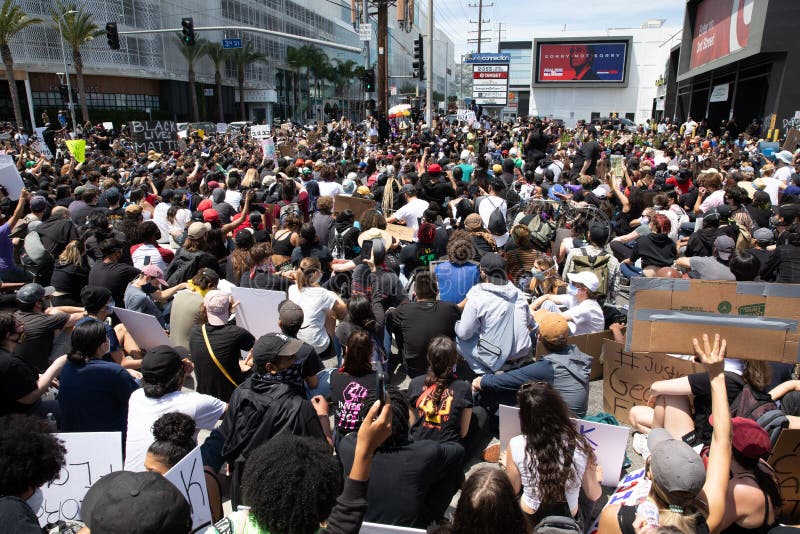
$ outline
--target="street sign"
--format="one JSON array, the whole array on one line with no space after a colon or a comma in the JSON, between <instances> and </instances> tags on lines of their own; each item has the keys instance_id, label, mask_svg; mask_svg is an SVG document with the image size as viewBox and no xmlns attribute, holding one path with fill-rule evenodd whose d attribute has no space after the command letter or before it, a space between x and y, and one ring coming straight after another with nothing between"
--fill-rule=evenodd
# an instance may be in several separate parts
<instances>
[{"instance_id":1,"label":"street sign","mask_svg":"<svg viewBox=\"0 0 800 534\"><path fill-rule=\"evenodd\" d=\"M476 104L486 106L498 106L505 107L508 103L508 93L510 58L509 54L471 54L464 61L472 64L472 96Z\"/></svg>"},{"instance_id":2,"label":"street sign","mask_svg":"<svg viewBox=\"0 0 800 534\"><path fill-rule=\"evenodd\" d=\"M363 23L359 25L359 39L362 41L371 41L372 37L372 28L371 24L363 24Z\"/></svg>"},{"instance_id":3,"label":"street sign","mask_svg":"<svg viewBox=\"0 0 800 534\"><path fill-rule=\"evenodd\" d=\"M242 49L242 38L230 38L228 39L222 39L222 44L224 49Z\"/></svg>"}]
</instances>

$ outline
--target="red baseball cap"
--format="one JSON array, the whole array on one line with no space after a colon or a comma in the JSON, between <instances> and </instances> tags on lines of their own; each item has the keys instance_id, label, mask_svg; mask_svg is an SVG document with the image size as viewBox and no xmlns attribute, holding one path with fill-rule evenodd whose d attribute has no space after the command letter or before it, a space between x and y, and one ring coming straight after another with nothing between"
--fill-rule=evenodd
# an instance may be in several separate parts
<instances>
[{"instance_id":1,"label":"red baseball cap","mask_svg":"<svg viewBox=\"0 0 800 534\"><path fill-rule=\"evenodd\" d=\"M216 210L212 209L207 209L202 212L204 221L205 222L213 223L214 222L220 222L219 214Z\"/></svg>"},{"instance_id":2,"label":"red baseball cap","mask_svg":"<svg viewBox=\"0 0 800 534\"><path fill-rule=\"evenodd\" d=\"M207 188L208 190L212 190L221 186L220 185L217 181L209 181L207 184Z\"/></svg>"},{"instance_id":3,"label":"red baseball cap","mask_svg":"<svg viewBox=\"0 0 800 534\"><path fill-rule=\"evenodd\" d=\"M434 164L429 165L426 171L430 174L439 174L443 171L440 165L436 163L432 163Z\"/></svg>"},{"instance_id":4,"label":"red baseball cap","mask_svg":"<svg viewBox=\"0 0 800 534\"><path fill-rule=\"evenodd\" d=\"M732 429L732 448L746 458L755 459L765 456L771 450L771 442L769 436L762 426L752 419L741 417L734 417L731 419ZM713 427L713 416L709 416L709 422Z\"/></svg>"},{"instance_id":5,"label":"red baseball cap","mask_svg":"<svg viewBox=\"0 0 800 534\"><path fill-rule=\"evenodd\" d=\"M198 205L196 210L201 212L201 213L206 210L212 208L213 204L211 199L203 199Z\"/></svg>"}]
</instances>

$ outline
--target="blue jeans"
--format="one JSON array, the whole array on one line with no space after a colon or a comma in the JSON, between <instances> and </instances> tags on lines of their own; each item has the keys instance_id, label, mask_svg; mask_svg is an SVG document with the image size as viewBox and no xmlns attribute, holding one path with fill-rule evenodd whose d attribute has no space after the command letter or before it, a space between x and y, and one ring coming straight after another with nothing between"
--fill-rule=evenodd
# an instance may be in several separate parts
<instances>
[{"instance_id":1,"label":"blue jeans","mask_svg":"<svg viewBox=\"0 0 800 534\"><path fill-rule=\"evenodd\" d=\"M637 277L644 276L644 273L642 269L634 265L629 265L625 263L620 263L620 270L623 275L627 278Z\"/></svg>"},{"instance_id":2,"label":"blue jeans","mask_svg":"<svg viewBox=\"0 0 800 534\"><path fill-rule=\"evenodd\" d=\"M326 398L330 398L331 394L330 376L336 369L331 368L329 369L324 369L317 374L318 382L317 387L313 389L310 388L306 385L307 394L309 399L317 395L320 395Z\"/></svg>"}]
</instances>

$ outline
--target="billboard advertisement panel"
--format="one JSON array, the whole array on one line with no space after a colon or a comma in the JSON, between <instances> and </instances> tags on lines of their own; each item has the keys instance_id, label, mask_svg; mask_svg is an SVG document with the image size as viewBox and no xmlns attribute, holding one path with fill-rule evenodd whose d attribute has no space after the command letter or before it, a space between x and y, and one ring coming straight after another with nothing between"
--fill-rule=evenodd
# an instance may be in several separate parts
<instances>
[{"instance_id":1,"label":"billboard advertisement panel","mask_svg":"<svg viewBox=\"0 0 800 534\"><path fill-rule=\"evenodd\" d=\"M747 47L750 35L750 23L752 19L754 0L704 0L697 8L694 24L690 64L690 69L693 69Z\"/></svg>"},{"instance_id":2,"label":"billboard advertisement panel","mask_svg":"<svg viewBox=\"0 0 800 534\"><path fill-rule=\"evenodd\" d=\"M629 40L603 41L558 41L537 42L535 77L535 82L543 84L556 82L560 84L569 83L581 84L586 83L625 83L627 75L628 51Z\"/></svg>"}]
</instances>

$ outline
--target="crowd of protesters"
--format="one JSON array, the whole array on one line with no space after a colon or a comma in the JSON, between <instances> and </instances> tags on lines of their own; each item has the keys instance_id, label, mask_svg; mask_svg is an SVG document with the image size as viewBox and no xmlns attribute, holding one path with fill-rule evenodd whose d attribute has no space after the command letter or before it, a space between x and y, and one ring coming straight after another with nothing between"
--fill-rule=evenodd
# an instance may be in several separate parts
<instances>
[{"instance_id":1,"label":"crowd of protesters","mask_svg":"<svg viewBox=\"0 0 800 534\"><path fill-rule=\"evenodd\" d=\"M12 156L24 186L0 185L0 477L0 521L7 532L38 533L42 486L56 480L65 461L65 448L51 432L120 432L126 470L103 477L85 496L75 533L190 532L192 512L180 493L161 476L200 444L213 522L208 533L268 533L357 532L364 521L444 532L583 532L599 519L600 532L767 532L780 527L781 496L775 472L765 460L781 428L800 428L800 383L794 365L725 357L726 341L713 333L693 343L703 373L652 384L649 405L632 408L633 446L645 458L655 518L632 506L603 506L602 470L588 441L569 420L589 414L589 381L593 360L568 339L609 329L622 340L632 277L800 283L800 150L762 154L757 122L741 133L732 120L716 129L706 123L662 121L628 133L600 123L565 129L544 118L503 122L483 116L468 122L336 121L315 127L275 124L270 141L252 139L246 130L225 134L189 130L173 152L135 144L124 127L112 130L86 123L79 130L47 121L42 143L9 127L1 153ZM284 292L276 331L257 337L237 324L231 286ZM172 342L145 350L115 314L115 307L152 315ZM521 433L500 447L485 447L497 433L499 405L518 405ZM766 420L735 409L744 393L772 415ZM63 141L85 138L86 156L78 163ZM489 464L465 474L482 457Z\"/></svg>"}]
</instances>

